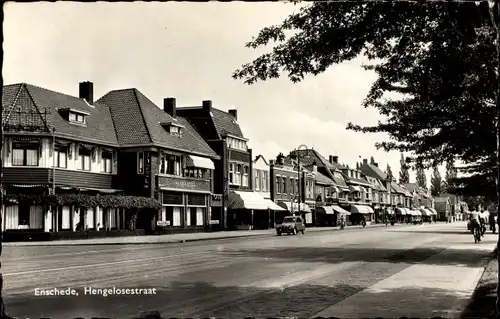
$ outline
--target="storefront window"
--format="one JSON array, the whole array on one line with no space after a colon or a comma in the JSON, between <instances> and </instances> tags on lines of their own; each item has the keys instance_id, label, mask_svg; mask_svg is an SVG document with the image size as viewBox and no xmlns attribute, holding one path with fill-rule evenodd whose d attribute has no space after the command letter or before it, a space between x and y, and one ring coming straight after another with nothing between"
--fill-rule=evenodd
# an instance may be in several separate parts
<instances>
[{"instance_id":1,"label":"storefront window","mask_svg":"<svg viewBox=\"0 0 500 319\"><path fill-rule=\"evenodd\" d=\"M39 160L39 145L34 143L30 143L24 144L14 143L12 150L12 166L38 166Z\"/></svg>"}]
</instances>

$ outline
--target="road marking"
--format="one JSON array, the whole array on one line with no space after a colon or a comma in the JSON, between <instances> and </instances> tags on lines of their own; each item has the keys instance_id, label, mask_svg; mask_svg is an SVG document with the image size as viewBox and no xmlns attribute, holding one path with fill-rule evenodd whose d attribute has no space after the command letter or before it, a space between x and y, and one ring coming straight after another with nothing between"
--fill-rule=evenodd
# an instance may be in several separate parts
<instances>
[{"instance_id":1,"label":"road marking","mask_svg":"<svg viewBox=\"0 0 500 319\"><path fill-rule=\"evenodd\" d=\"M12 273L3 274L4 278L6 276L22 275L39 273L48 272L59 271L63 271L73 269L80 269L91 268L100 266L104 266L121 264L139 262L166 259L173 257L171 256L161 256L163 257L145 258L135 259L119 261L94 264L86 265L73 266L63 267L58 268L46 269L27 271Z\"/></svg>"}]
</instances>

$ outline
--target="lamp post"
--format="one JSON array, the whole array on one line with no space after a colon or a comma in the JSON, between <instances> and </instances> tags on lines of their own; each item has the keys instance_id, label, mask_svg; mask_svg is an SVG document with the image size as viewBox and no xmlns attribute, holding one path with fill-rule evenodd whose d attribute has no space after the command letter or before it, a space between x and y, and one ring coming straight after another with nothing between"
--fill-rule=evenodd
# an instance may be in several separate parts
<instances>
[{"instance_id":1,"label":"lamp post","mask_svg":"<svg viewBox=\"0 0 500 319\"><path fill-rule=\"evenodd\" d=\"M299 146L295 152L295 156L291 156L292 158L295 157L296 161L297 159L298 183L297 191L298 203L298 211L300 215L301 207L301 174L300 159L302 155L300 155L300 151L303 151L308 149L309 148L305 145L303 144Z\"/></svg>"}]
</instances>

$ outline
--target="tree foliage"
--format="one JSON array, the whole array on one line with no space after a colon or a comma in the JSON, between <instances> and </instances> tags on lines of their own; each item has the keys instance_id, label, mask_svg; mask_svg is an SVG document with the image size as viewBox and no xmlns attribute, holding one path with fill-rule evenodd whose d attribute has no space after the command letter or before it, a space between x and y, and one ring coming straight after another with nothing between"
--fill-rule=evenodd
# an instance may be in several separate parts
<instances>
[{"instance_id":1,"label":"tree foliage","mask_svg":"<svg viewBox=\"0 0 500 319\"><path fill-rule=\"evenodd\" d=\"M409 169L408 164L407 164L403 153L401 153L400 165L401 165L399 176L399 183L401 184L405 184L409 183L409 178L410 180L409 173Z\"/></svg>"},{"instance_id":2,"label":"tree foliage","mask_svg":"<svg viewBox=\"0 0 500 319\"><path fill-rule=\"evenodd\" d=\"M95 207L100 206L104 208L140 209L144 208L161 209L161 203L157 200L152 198L136 196L110 195L102 195L104 196L85 194L56 194L54 204L63 206L66 205L72 205L89 209ZM30 205L45 204L52 204L51 200L44 196L36 195L10 194L5 197L6 205L15 205L21 203Z\"/></svg>"},{"instance_id":3,"label":"tree foliage","mask_svg":"<svg viewBox=\"0 0 500 319\"><path fill-rule=\"evenodd\" d=\"M392 172L392 170L389 164L387 164L386 170L386 174L387 174L389 179L392 180L393 180L394 176Z\"/></svg>"},{"instance_id":4,"label":"tree foliage","mask_svg":"<svg viewBox=\"0 0 500 319\"><path fill-rule=\"evenodd\" d=\"M442 179L439 171L437 166L433 167L433 172L431 178L431 184L430 189L432 197L433 196L439 196L443 193L442 186Z\"/></svg>"},{"instance_id":5,"label":"tree foliage","mask_svg":"<svg viewBox=\"0 0 500 319\"><path fill-rule=\"evenodd\" d=\"M416 169L416 180L417 186L427 190L428 189L427 184L427 177L425 171L423 167L419 165Z\"/></svg>"},{"instance_id":6,"label":"tree foliage","mask_svg":"<svg viewBox=\"0 0 500 319\"><path fill-rule=\"evenodd\" d=\"M256 38L246 44L248 48L257 48L274 43L272 49L234 72L233 77L249 84L280 77L285 72L292 82L299 82L308 74L317 75L327 70L331 66L363 55L371 62L363 67L375 72L378 76L364 101L364 106L376 108L385 119L372 126L362 127L349 122L348 129L368 133L388 133L390 140L375 144L386 151L397 150L408 153L414 165L423 165L427 168L455 159L472 165L466 166L486 182L485 176L493 176L494 167L488 166L495 154L495 93L496 85L495 62L495 22L491 19L488 2L362 2L332 2L315 2L302 8L279 24L262 29ZM388 97L388 93L397 93L399 97ZM472 168L480 166L480 174Z\"/></svg>"}]
</instances>

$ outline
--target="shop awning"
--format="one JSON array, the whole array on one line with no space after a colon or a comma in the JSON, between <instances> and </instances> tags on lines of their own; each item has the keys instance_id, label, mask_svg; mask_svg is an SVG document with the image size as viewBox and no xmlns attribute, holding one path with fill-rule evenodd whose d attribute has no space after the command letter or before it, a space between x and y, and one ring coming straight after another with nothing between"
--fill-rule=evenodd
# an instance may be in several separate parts
<instances>
[{"instance_id":1,"label":"shop awning","mask_svg":"<svg viewBox=\"0 0 500 319\"><path fill-rule=\"evenodd\" d=\"M344 209L337 205L333 205L331 206L333 210L342 215L351 215L351 212L348 211Z\"/></svg>"},{"instance_id":2,"label":"shop awning","mask_svg":"<svg viewBox=\"0 0 500 319\"><path fill-rule=\"evenodd\" d=\"M412 210L412 215L415 216L422 216L422 213L418 210Z\"/></svg>"},{"instance_id":3,"label":"shop awning","mask_svg":"<svg viewBox=\"0 0 500 319\"><path fill-rule=\"evenodd\" d=\"M283 208L278 205L269 199L265 199L265 200L268 205L268 209L275 211L285 211L287 210Z\"/></svg>"},{"instance_id":4,"label":"shop awning","mask_svg":"<svg viewBox=\"0 0 500 319\"><path fill-rule=\"evenodd\" d=\"M331 186L331 187L334 191L335 193L339 194L340 192L339 188L336 186Z\"/></svg>"},{"instance_id":5,"label":"shop awning","mask_svg":"<svg viewBox=\"0 0 500 319\"><path fill-rule=\"evenodd\" d=\"M189 155L187 161L186 166L188 167L192 167L210 169L214 170L215 169L214 164L211 159L192 155Z\"/></svg>"},{"instance_id":6,"label":"shop awning","mask_svg":"<svg viewBox=\"0 0 500 319\"><path fill-rule=\"evenodd\" d=\"M396 208L396 213L400 215L406 215L408 214L405 208Z\"/></svg>"},{"instance_id":7,"label":"shop awning","mask_svg":"<svg viewBox=\"0 0 500 319\"><path fill-rule=\"evenodd\" d=\"M326 214L333 215L334 213L333 208L330 206L320 206L315 208L320 212L324 212Z\"/></svg>"},{"instance_id":8,"label":"shop awning","mask_svg":"<svg viewBox=\"0 0 500 319\"><path fill-rule=\"evenodd\" d=\"M268 210L270 205L266 201L259 193L253 192L231 191L228 196L228 209L238 209L261 210Z\"/></svg>"},{"instance_id":9,"label":"shop awning","mask_svg":"<svg viewBox=\"0 0 500 319\"><path fill-rule=\"evenodd\" d=\"M351 205L351 213L368 214L374 213L373 209L369 206L363 205Z\"/></svg>"},{"instance_id":10,"label":"shop awning","mask_svg":"<svg viewBox=\"0 0 500 319\"><path fill-rule=\"evenodd\" d=\"M437 216L438 215L436 210L433 208L428 208L433 214L433 215Z\"/></svg>"},{"instance_id":11,"label":"shop awning","mask_svg":"<svg viewBox=\"0 0 500 319\"><path fill-rule=\"evenodd\" d=\"M426 208L425 209L425 210L428 215L429 216L433 216L434 215L432 211L430 209Z\"/></svg>"}]
</instances>

